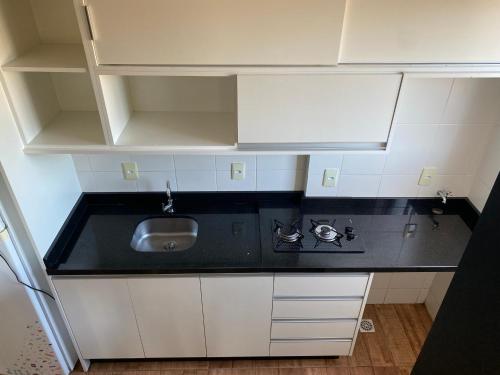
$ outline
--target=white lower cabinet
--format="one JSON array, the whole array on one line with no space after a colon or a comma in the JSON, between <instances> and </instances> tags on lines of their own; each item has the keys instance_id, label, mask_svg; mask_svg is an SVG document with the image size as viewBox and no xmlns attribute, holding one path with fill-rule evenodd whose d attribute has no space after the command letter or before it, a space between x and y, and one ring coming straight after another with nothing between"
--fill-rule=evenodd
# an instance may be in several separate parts
<instances>
[{"instance_id":1,"label":"white lower cabinet","mask_svg":"<svg viewBox=\"0 0 500 375\"><path fill-rule=\"evenodd\" d=\"M127 278L62 278L53 280L57 293L65 314L82 356L87 359L126 358L143 358L144 354L127 284Z\"/></svg>"},{"instance_id":2,"label":"white lower cabinet","mask_svg":"<svg viewBox=\"0 0 500 375\"><path fill-rule=\"evenodd\" d=\"M240 275L224 276L202 276L201 281L203 300L203 306L207 351L207 357L269 356L269 351L273 286L273 275Z\"/></svg>"},{"instance_id":3,"label":"white lower cabinet","mask_svg":"<svg viewBox=\"0 0 500 375\"><path fill-rule=\"evenodd\" d=\"M185 277L159 277L133 278L128 281L131 296L146 358L177 357L205 357L206 353L200 285L199 277L187 276Z\"/></svg>"},{"instance_id":4,"label":"white lower cabinet","mask_svg":"<svg viewBox=\"0 0 500 375\"><path fill-rule=\"evenodd\" d=\"M346 355L352 353L372 277L367 274L300 274L222 274L218 275L196 275L141 277L88 277L54 277L53 282L63 311L82 359L137 358L226 357L305 356L323 356Z\"/></svg>"}]
</instances>

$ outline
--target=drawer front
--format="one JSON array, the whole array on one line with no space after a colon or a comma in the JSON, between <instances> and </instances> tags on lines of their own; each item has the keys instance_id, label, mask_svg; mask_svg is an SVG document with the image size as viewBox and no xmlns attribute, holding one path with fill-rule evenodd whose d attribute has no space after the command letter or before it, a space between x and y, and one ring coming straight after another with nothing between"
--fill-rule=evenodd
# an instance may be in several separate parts
<instances>
[{"instance_id":1,"label":"drawer front","mask_svg":"<svg viewBox=\"0 0 500 375\"><path fill-rule=\"evenodd\" d=\"M341 318L356 319L358 318L362 303L362 299L357 300L273 300L273 318L298 319L330 319Z\"/></svg>"},{"instance_id":2,"label":"drawer front","mask_svg":"<svg viewBox=\"0 0 500 375\"><path fill-rule=\"evenodd\" d=\"M300 321L272 321L271 339L295 339L306 338L310 339L317 338L335 338L342 339L353 338L354 336L357 320L326 320L322 321L314 320L304 320Z\"/></svg>"},{"instance_id":3,"label":"drawer front","mask_svg":"<svg viewBox=\"0 0 500 375\"><path fill-rule=\"evenodd\" d=\"M368 275L318 275L306 276L284 275L276 275L274 283L274 297L360 297L364 296L369 277Z\"/></svg>"},{"instance_id":4,"label":"drawer front","mask_svg":"<svg viewBox=\"0 0 500 375\"><path fill-rule=\"evenodd\" d=\"M348 355L349 353L352 341L350 340L282 340L277 341L271 341L270 350L270 356L325 356L344 355Z\"/></svg>"}]
</instances>

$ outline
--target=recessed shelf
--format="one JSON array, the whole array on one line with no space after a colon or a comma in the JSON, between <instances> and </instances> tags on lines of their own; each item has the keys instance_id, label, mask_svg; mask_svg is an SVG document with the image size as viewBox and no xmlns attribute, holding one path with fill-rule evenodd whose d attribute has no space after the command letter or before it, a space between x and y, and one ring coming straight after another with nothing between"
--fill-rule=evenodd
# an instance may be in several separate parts
<instances>
[{"instance_id":1,"label":"recessed shelf","mask_svg":"<svg viewBox=\"0 0 500 375\"><path fill-rule=\"evenodd\" d=\"M27 150L35 148L39 149L46 148L51 148L64 146L71 147L83 147L99 145L105 145L105 141L98 112L94 111L61 111L54 119L42 129L26 147Z\"/></svg>"},{"instance_id":2,"label":"recessed shelf","mask_svg":"<svg viewBox=\"0 0 500 375\"><path fill-rule=\"evenodd\" d=\"M209 112L194 112L140 111L133 112L124 130L116 142L117 146L154 146L181 149L198 149L202 148L209 149L235 149L235 125L236 119L234 113Z\"/></svg>"},{"instance_id":3,"label":"recessed shelf","mask_svg":"<svg viewBox=\"0 0 500 375\"><path fill-rule=\"evenodd\" d=\"M87 72L85 56L83 46L78 44L40 44L19 57L3 66L3 70L7 71L22 72L56 72L79 73L83 73Z\"/></svg>"}]
</instances>

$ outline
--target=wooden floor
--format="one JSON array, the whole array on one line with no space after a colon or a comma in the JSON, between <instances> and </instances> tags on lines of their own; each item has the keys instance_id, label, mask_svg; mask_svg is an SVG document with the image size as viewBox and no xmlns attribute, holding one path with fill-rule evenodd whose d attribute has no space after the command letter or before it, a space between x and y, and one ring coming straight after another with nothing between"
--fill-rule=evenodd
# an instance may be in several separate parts
<instances>
[{"instance_id":1,"label":"wooden floor","mask_svg":"<svg viewBox=\"0 0 500 375\"><path fill-rule=\"evenodd\" d=\"M431 319L423 305L402 304L398 305L366 305L364 317L374 321L376 333L359 333L353 357L306 359L295 358L251 360L209 360L121 361L104 361L94 362L89 372L94 375L225 375L387 375L410 374L412 368L432 323ZM77 366L73 374L81 375L81 367Z\"/></svg>"}]
</instances>

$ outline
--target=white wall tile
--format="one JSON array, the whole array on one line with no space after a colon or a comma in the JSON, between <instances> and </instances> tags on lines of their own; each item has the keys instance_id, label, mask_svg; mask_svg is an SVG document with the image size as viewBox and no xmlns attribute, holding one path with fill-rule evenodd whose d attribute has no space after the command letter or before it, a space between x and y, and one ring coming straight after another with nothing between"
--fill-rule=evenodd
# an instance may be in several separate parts
<instances>
[{"instance_id":1,"label":"white wall tile","mask_svg":"<svg viewBox=\"0 0 500 375\"><path fill-rule=\"evenodd\" d=\"M334 187L323 187L323 181L324 173L317 174L313 174L309 173L307 177L305 195L309 197L333 197L337 196L338 192L338 186Z\"/></svg>"},{"instance_id":2,"label":"white wall tile","mask_svg":"<svg viewBox=\"0 0 500 375\"><path fill-rule=\"evenodd\" d=\"M215 170L176 170L177 181L177 185L178 191L217 191L216 174Z\"/></svg>"},{"instance_id":3,"label":"white wall tile","mask_svg":"<svg viewBox=\"0 0 500 375\"><path fill-rule=\"evenodd\" d=\"M372 283L371 288L376 289L386 289L390 286L389 285L391 279L392 273L375 273L374 276Z\"/></svg>"},{"instance_id":4,"label":"white wall tile","mask_svg":"<svg viewBox=\"0 0 500 375\"><path fill-rule=\"evenodd\" d=\"M338 186L338 196L359 197L373 197L377 196L380 187L381 175L341 175Z\"/></svg>"},{"instance_id":5,"label":"white wall tile","mask_svg":"<svg viewBox=\"0 0 500 375\"><path fill-rule=\"evenodd\" d=\"M120 165L124 162L130 162L130 155L126 154L96 154L89 156L90 164L93 171L106 172L118 171L122 171L122 166Z\"/></svg>"},{"instance_id":6,"label":"white wall tile","mask_svg":"<svg viewBox=\"0 0 500 375\"><path fill-rule=\"evenodd\" d=\"M80 185L83 192L91 192L95 191L94 174L93 172L85 171L79 171L78 174L77 173Z\"/></svg>"},{"instance_id":7,"label":"white wall tile","mask_svg":"<svg viewBox=\"0 0 500 375\"><path fill-rule=\"evenodd\" d=\"M412 304L416 303L419 296L420 289L388 289L386 295L384 303L389 304L414 303Z\"/></svg>"},{"instance_id":8,"label":"white wall tile","mask_svg":"<svg viewBox=\"0 0 500 375\"><path fill-rule=\"evenodd\" d=\"M420 174L423 167L428 165L429 154L435 135L436 126L409 125L407 126L399 126L394 129L394 134L391 145L390 152L387 157L384 169L384 174Z\"/></svg>"},{"instance_id":9,"label":"white wall tile","mask_svg":"<svg viewBox=\"0 0 500 375\"><path fill-rule=\"evenodd\" d=\"M169 181L171 190L176 192L177 186L175 171L147 172L139 172L139 178L137 181L138 191L166 191L166 182Z\"/></svg>"},{"instance_id":10,"label":"white wall tile","mask_svg":"<svg viewBox=\"0 0 500 375\"><path fill-rule=\"evenodd\" d=\"M130 192L137 191L137 185L136 181L132 180L124 180L121 172L104 172L98 171L94 173L94 181L95 191L102 192Z\"/></svg>"},{"instance_id":11,"label":"white wall tile","mask_svg":"<svg viewBox=\"0 0 500 375\"><path fill-rule=\"evenodd\" d=\"M146 172L161 171L171 171L175 169L173 155L143 155L137 154L135 155L131 155L131 161L137 162L138 168L140 173L144 171Z\"/></svg>"},{"instance_id":12,"label":"white wall tile","mask_svg":"<svg viewBox=\"0 0 500 375\"><path fill-rule=\"evenodd\" d=\"M369 154L357 155L349 155L347 154L343 156L342 169L342 175L351 174L381 174L384 168L386 157L386 155Z\"/></svg>"},{"instance_id":13,"label":"white wall tile","mask_svg":"<svg viewBox=\"0 0 500 375\"><path fill-rule=\"evenodd\" d=\"M431 184L427 186L420 186L418 197L437 197L437 191L445 189L446 190L451 191L454 197L466 197L469 195L470 191L473 181L473 175L437 175L432 178Z\"/></svg>"},{"instance_id":14,"label":"white wall tile","mask_svg":"<svg viewBox=\"0 0 500 375\"><path fill-rule=\"evenodd\" d=\"M323 175L325 169L337 168L340 172L341 167L342 169L342 165L343 155L310 155L308 165L308 172L312 174L319 174Z\"/></svg>"},{"instance_id":15,"label":"white wall tile","mask_svg":"<svg viewBox=\"0 0 500 375\"><path fill-rule=\"evenodd\" d=\"M305 169L307 157L302 155L294 156L296 155L257 155L257 170L301 170Z\"/></svg>"},{"instance_id":16,"label":"white wall tile","mask_svg":"<svg viewBox=\"0 0 500 375\"><path fill-rule=\"evenodd\" d=\"M484 126L471 127L463 126L442 125L440 126L435 126L434 138L431 149L429 150L427 162L429 166L434 166L438 168L438 173L443 175L460 174L474 174L478 167L487 145L488 145L490 135L494 127Z\"/></svg>"},{"instance_id":17,"label":"white wall tile","mask_svg":"<svg viewBox=\"0 0 500 375\"><path fill-rule=\"evenodd\" d=\"M405 77L402 87L396 115L396 122L399 124L429 124L440 123L445 109L453 82L452 78L409 78Z\"/></svg>"},{"instance_id":18,"label":"white wall tile","mask_svg":"<svg viewBox=\"0 0 500 375\"><path fill-rule=\"evenodd\" d=\"M368 296L367 303L370 304L383 304L385 300L385 298L387 291L386 289L371 289Z\"/></svg>"},{"instance_id":19,"label":"white wall tile","mask_svg":"<svg viewBox=\"0 0 500 375\"><path fill-rule=\"evenodd\" d=\"M424 303L427 298L429 290L430 289L421 289L418 296L416 303L420 304Z\"/></svg>"},{"instance_id":20,"label":"white wall tile","mask_svg":"<svg viewBox=\"0 0 500 375\"><path fill-rule=\"evenodd\" d=\"M215 155L174 155L175 170L216 170Z\"/></svg>"},{"instance_id":21,"label":"white wall tile","mask_svg":"<svg viewBox=\"0 0 500 375\"><path fill-rule=\"evenodd\" d=\"M245 167L246 171L256 171L257 159L256 155L239 155L221 156L217 155L216 158L216 169L219 171L231 171L231 163L245 163Z\"/></svg>"},{"instance_id":22,"label":"white wall tile","mask_svg":"<svg viewBox=\"0 0 500 375\"><path fill-rule=\"evenodd\" d=\"M419 188L418 183L419 175L384 175L381 180L379 193L379 197L418 197Z\"/></svg>"},{"instance_id":23,"label":"white wall tile","mask_svg":"<svg viewBox=\"0 0 500 375\"><path fill-rule=\"evenodd\" d=\"M264 191L280 191L303 190L304 184L304 170L257 170L257 190Z\"/></svg>"},{"instance_id":24,"label":"white wall tile","mask_svg":"<svg viewBox=\"0 0 500 375\"><path fill-rule=\"evenodd\" d=\"M493 185L500 171L500 126L495 127L490 136L490 140L483 157L481 161L475 178L484 183L490 190Z\"/></svg>"},{"instance_id":25,"label":"white wall tile","mask_svg":"<svg viewBox=\"0 0 500 375\"><path fill-rule=\"evenodd\" d=\"M87 155L72 155L73 162L75 166L76 171L80 172L81 171L91 171L92 169L90 163L89 156Z\"/></svg>"},{"instance_id":26,"label":"white wall tile","mask_svg":"<svg viewBox=\"0 0 500 375\"><path fill-rule=\"evenodd\" d=\"M246 170L244 180L231 180L231 171L217 171L217 189L220 191L256 191L256 179L257 181L256 173L256 169Z\"/></svg>"},{"instance_id":27,"label":"white wall tile","mask_svg":"<svg viewBox=\"0 0 500 375\"><path fill-rule=\"evenodd\" d=\"M491 191L491 186L489 187L485 184L480 182L476 182L473 186L469 194L469 199L478 210L481 211L483 210L488 198Z\"/></svg>"},{"instance_id":28,"label":"white wall tile","mask_svg":"<svg viewBox=\"0 0 500 375\"><path fill-rule=\"evenodd\" d=\"M443 118L442 123L447 124L463 124L467 125L488 124L500 124L500 79L464 78L457 78L454 81L451 93Z\"/></svg>"}]
</instances>

